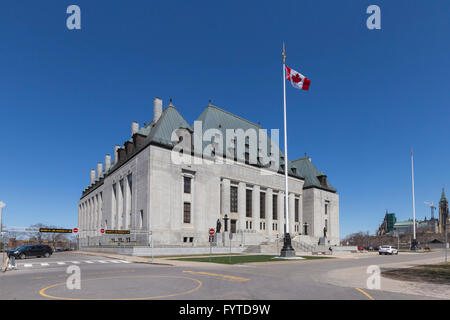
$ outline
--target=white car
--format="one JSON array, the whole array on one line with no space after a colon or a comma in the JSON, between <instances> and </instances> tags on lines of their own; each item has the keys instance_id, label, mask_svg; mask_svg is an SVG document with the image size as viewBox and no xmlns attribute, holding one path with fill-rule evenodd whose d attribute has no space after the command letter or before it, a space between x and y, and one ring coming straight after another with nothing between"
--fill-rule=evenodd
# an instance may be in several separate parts
<instances>
[{"instance_id":1,"label":"white car","mask_svg":"<svg viewBox=\"0 0 450 320\"><path fill-rule=\"evenodd\" d=\"M393 246L383 245L385 246L381 246L379 250L379 255L385 254L386 255L391 255L395 254L396 255L398 254L398 250L394 247Z\"/></svg>"}]
</instances>

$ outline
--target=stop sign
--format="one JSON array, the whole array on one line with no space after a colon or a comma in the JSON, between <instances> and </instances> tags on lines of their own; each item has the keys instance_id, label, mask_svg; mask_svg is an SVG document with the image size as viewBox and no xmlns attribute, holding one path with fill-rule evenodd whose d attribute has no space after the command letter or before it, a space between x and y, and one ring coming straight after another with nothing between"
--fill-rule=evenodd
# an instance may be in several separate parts
<instances>
[{"instance_id":1,"label":"stop sign","mask_svg":"<svg viewBox=\"0 0 450 320\"><path fill-rule=\"evenodd\" d=\"M73 232L76 233L78 232L78 228L73 228Z\"/></svg>"},{"instance_id":2,"label":"stop sign","mask_svg":"<svg viewBox=\"0 0 450 320\"><path fill-rule=\"evenodd\" d=\"M100 232L103 234L105 231L103 228L99 230L101 231Z\"/></svg>"},{"instance_id":3,"label":"stop sign","mask_svg":"<svg viewBox=\"0 0 450 320\"><path fill-rule=\"evenodd\" d=\"M215 231L212 227L210 230L209 228L209 233L210 235L214 235L215 233Z\"/></svg>"}]
</instances>

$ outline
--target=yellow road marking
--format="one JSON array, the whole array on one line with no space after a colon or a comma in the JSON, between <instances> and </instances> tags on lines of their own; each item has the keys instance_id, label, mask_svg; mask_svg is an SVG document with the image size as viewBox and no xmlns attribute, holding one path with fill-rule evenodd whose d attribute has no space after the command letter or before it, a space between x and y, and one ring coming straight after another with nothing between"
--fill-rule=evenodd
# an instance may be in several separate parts
<instances>
[{"instance_id":1,"label":"yellow road marking","mask_svg":"<svg viewBox=\"0 0 450 320\"><path fill-rule=\"evenodd\" d=\"M210 276L214 277L218 279L225 280L233 282L245 282L250 280L250 278L246 278L242 277L220 274L205 272L184 271L183 271L185 273L195 274L200 275Z\"/></svg>"},{"instance_id":2,"label":"yellow road marking","mask_svg":"<svg viewBox=\"0 0 450 320\"><path fill-rule=\"evenodd\" d=\"M97 278L81 280L81 282L101 280L121 279L130 278L171 278L186 279L194 281L199 284L195 288L185 291L167 295L160 296L156 296L137 298L109 298L106 300L143 300L158 299L177 296L192 293L200 289L203 284L200 280L193 278L186 277L180 276L118 276L120 277L115 277ZM54 296L46 294L45 291L52 288L64 285L67 283L62 281L61 283L57 283L44 288L39 291L39 294L45 297L54 299L71 300L104 300L105 298L94 299L86 298L71 298Z\"/></svg>"},{"instance_id":3,"label":"yellow road marking","mask_svg":"<svg viewBox=\"0 0 450 320\"><path fill-rule=\"evenodd\" d=\"M371 300L375 300L375 298L374 298L369 294L363 290L359 288L355 288L356 290L360 292L366 296Z\"/></svg>"}]
</instances>

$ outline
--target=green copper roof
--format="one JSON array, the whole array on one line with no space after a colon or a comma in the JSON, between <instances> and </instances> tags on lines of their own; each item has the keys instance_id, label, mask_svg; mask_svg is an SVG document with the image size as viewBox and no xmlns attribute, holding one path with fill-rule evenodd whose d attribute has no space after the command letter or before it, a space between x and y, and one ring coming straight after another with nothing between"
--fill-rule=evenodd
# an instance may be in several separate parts
<instances>
[{"instance_id":1,"label":"green copper roof","mask_svg":"<svg viewBox=\"0 0 450 320\"><path fill-rule=\"evenodd\" d=\"M447 202L447 198L446 197L444 188L442 188L442 192L440 202Z\"/></svg>"},{"instance_id":2,"label":"green copper roof","mask_svg":"<svg viewBox=\"0 0 450 320\"><path fill-rule=\"evenodd\" d=\"M255 124L249 121L227 111L219 108L210 104L209 104L200 115L197 119L197 121L202 121L202 129L203 133L209 129L215 129L221 131L223 138L223 154L226 154L226 130L231 129L235 130L240 129L244 130L244 132L250 129L254 129L256 133L257 144L254 150L261 147L260 142L259 144L260 136L259 129L262 129L260 125ZM280 157L280 166L284 164L284 153L279 148L275 142L273 146L277 148L278 153ZM271 142L273 142L268 135L266 150L268 155L271 153ZM300 177L300 175L292 171L292 166L289 164L289 174ZM212 141L203 141L203 151ZM245 152L250 151L248 146L245 147Z\"/></svg>"},{"instance_id":3,"label":"green copper roof","mask_svg":"<svg viewBox=\"0 0 450 320\"><path fill-rule=\"evenodd\" d=\"M167 145L174 145L174 142L171 141L172 133L175 129L184 128L188 129L192 131L191 127L185 120L173 105L169 105L169 106L165 108L157 122L153 126L149 134L146 139L146 143L151 142L155 142Z\"/></svg>"},{"instance_id":4,"label":"green copper roof","mask_svg":"<svg viewBox=\"0 0 450 320\"><path fill-rule=\"evenodd\" d=\"M324 189L332 192L336 192L336 189L326 180L325 185L322 185L318 177L326 175L314 166L311 161L309 157L304 157L290 162L294 168L295 167L298 173L305 178L305 183L304 188L313 187Z\"/></svg>"}]
</instances>

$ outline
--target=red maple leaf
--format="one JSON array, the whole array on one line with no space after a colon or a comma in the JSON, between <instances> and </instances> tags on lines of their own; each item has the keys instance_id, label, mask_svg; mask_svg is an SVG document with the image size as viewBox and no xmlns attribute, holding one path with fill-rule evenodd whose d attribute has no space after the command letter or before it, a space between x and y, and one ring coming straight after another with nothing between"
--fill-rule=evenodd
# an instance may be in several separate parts
<instances>
[{"instance_id":1,"label":"red maple leaf","mask_svg":"<svg viewBox=\"0 0 450 320\"><path fill-rule=\"evenodd\" d=\"M291 77L293 82L296 83L302 82L301 81L302 79L298 73L295 74L295 75Z\"/></svg>"}]
</instances>

